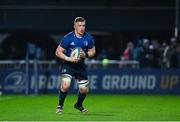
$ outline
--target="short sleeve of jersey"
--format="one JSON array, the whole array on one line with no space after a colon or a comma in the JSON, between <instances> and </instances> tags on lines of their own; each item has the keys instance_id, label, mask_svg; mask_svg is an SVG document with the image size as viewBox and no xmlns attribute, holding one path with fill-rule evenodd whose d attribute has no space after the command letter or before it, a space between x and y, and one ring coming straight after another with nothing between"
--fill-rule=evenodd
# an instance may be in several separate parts
<instances>
[{"instance_id":1,"label":"short sleeve of jersey","mask_svg":"<svg viewBox=\"0 0 180 122\"><path fill-rule=\"evenodd\" d=\"M90 49L94 47L94 39L91 35L90 37L88 47L88 49Z\"/></svg>"},{"instance_id":2,"label":"short sleeve of jersey","mask_svg":"<svg viewBox=\"0 0 180 122\"><path fill-rule=\"evenodd\" d=\"M69 42L67 37L66 36L64 37L63 38L60 42L60 46L65 49L68 47Z\"/></svg>"}]
</instances>

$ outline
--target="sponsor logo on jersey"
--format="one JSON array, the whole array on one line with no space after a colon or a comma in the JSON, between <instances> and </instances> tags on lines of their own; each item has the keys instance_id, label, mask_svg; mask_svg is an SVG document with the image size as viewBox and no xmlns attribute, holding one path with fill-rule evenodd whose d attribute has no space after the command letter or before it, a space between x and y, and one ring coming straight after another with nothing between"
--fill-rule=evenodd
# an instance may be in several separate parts
<instances>
[{"instance_id":1,"label":"sponsor logo on jersey","mask_svg":"<svg viewBox=\"0 0 180 122\"><path fill-rule=\"evenodd\" d=\"M70 45L73 46L76 44L73 42L71 42Z\"/></svg>"},{"instance_id":2,"label":"sponsor logo on jersey","mask_svg":"<svg viewBox=\"0 0 180 122\"><path fill-rule=\"evenodd\" d=\"M86 41L84 41L84 46L87 46L88 44L88 42Z\"/></svg>"}]
</instances>

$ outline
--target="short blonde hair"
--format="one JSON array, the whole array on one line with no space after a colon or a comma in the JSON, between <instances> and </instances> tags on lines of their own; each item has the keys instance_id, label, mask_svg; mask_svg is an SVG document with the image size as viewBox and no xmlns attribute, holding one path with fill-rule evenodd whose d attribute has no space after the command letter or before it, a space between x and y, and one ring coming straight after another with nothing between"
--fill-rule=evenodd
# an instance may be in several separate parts
<instances>
[{"instance_id":1,"label":"short blonde hair","mask_svg":"<svg viewBox=\"0 0 180 122\"><path fill-rule=\"evenodd\" d=\"M76 17L74 21L74 23L81 22L86 22L86 20L82 17Z\"/></svg>"}]
</instances>

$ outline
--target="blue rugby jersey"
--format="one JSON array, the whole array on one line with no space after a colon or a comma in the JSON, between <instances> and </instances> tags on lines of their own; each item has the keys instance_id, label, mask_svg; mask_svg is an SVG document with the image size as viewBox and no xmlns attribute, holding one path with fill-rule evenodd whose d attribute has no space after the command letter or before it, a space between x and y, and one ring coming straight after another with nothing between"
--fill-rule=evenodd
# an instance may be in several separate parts
<instances>
[{"instance_id":1,"label":"blue rugby jersey","mask_svg":"<svg viewBox=\"0 0 180 122\"><path fill-rule=\"evenodd\" d=\"M89 51L87 50L93 48L94 46L94 40L93 38L89 33L85 32L83 36L80 38L79 38L76 36L74 31L73 31L64 36L62 40L60 40L60 46L66 50L65 53L65 55L70 56L70 54L73 48L78 47L82 48L85 52ZM79 64L84 64L84 59L80 59L82 60L77 64L81 63Z\"/></svg>"}]
</instances>

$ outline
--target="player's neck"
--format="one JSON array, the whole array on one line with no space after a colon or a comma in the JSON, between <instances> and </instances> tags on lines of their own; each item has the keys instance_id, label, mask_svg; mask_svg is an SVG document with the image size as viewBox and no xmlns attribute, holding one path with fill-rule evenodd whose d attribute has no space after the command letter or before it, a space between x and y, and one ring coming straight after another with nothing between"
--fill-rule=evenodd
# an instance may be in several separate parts
<instances>
[{"instance_id":1,"label":"player's neck","mask_svg":"<svg viewBox=\"0 0 180 122\"><path fill-rule=\"evenodd\" d=\"M75 31L74 31L77 38L82 38L83 36L83 34L80 34Z\"/></svg>"}]
</instances>

